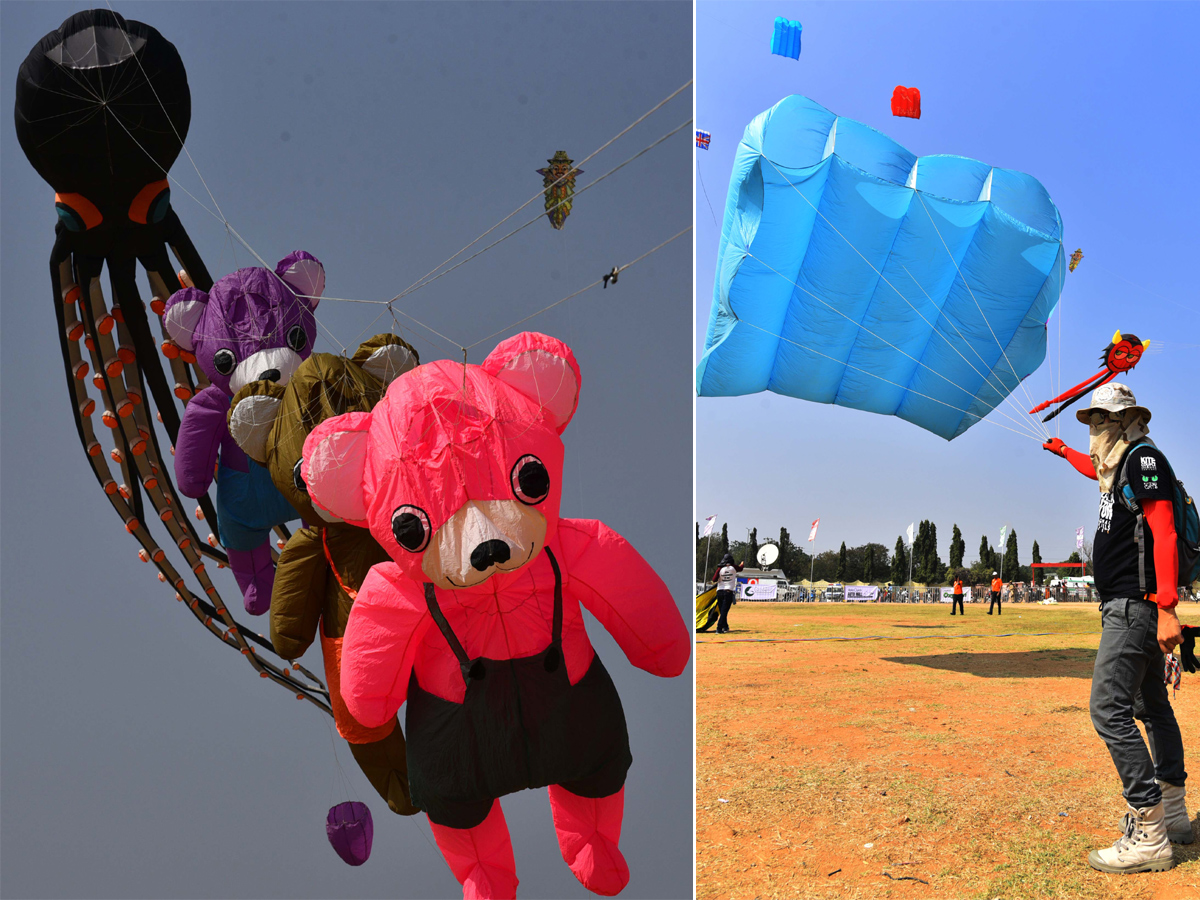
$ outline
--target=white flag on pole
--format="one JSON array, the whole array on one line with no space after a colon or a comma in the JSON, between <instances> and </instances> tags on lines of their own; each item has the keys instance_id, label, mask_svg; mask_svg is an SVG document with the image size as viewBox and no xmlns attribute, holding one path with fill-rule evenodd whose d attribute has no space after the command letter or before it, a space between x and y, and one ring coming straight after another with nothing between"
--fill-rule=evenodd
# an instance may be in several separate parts
<instances>
[{"instance_id":1,"label":"white flag on pole","mask_svg":"<svg viewBox=\"0 0 1200 900\"><path fill-rule=\"evenodd\" d=\"M714 515L706 518L706 527L701 537L707 537L712 533L715 523L716 516Z\"/></svg>"},{"instance_id":2,"label":"white flag on pole","mask_svg":"<svg viewBox=\"0 0 1200 900\"><path fill-rule=\"evenodd\" d=\"M911 547L914 541L914 536L915 522L908 527L907 532L908 541Z\"/></svg>"},{"instance_id":3,"label":"white flag on pole","mask_svg":"<svg viewBox=\"0 0 1200 900\"><path fill-rule=\"evenodd\" d=\"M819 518L813 522L811 527L810 534L808 538L808 542L813 542L816 536L820 519Z\"/></svg>"},{"instance_id":4,"label":"white flag on pole","mask_svg":"<svg viewBox=\"0 0 1200 900\"><path fill-rule=\"evenodd\" d=\"M1081 527L1076 530L1076 545L1077 549L1082 549L1084 540L1084 529L1085 528Z\"/></svg>"}]
</instances>

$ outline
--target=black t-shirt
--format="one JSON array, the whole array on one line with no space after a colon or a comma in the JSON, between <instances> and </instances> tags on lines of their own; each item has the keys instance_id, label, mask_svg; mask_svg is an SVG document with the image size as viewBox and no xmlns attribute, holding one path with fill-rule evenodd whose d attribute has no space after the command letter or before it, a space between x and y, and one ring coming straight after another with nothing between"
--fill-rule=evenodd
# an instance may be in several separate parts
<instances>
[{"instance_id":1,"label":"black t-shirt","mask_svg":"<svg viewBox=\"0 0 1200 900\"><path fill-rule=\"evenodd\" d=\"M1100 496L1099 517L1093 547L1095 586L1102 600L1119 597L1142 597L1143 593L1139 585L1139 555L1135 532L1137 518L1116 495L1118 477L1114 476L1113 490ZM1165 456L1154 447L1141 446L1128 453L1123 464L1126 468L1128 483L1140 505L1147 500L1161 499L1170 502L1173 498L1173 483ZM1157 592L1154 564L1153 536L1149 525L1143 523L1143 533L1146 592Z\"/></svg>"}]
</instances>

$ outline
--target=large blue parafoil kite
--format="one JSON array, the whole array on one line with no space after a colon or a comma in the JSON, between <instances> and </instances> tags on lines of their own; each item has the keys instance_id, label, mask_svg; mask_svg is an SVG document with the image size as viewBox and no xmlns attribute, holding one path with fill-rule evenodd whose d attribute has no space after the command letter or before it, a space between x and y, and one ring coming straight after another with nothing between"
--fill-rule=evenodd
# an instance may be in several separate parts
<instances>
[{"instance_id":1,"label":"large blue parafoil kite","mask_svg":"<svg viewBox=\"0 0 1200 900\"><path fill-rule=\"evenodd\" d=\"M951 440L990 412L1045 359L1046 322L1059 297L1065 267L1060 214L1043 186L1031 176L956 155L918 157L871 127L835 115L807 97L789 96L748 125L736 155L725 211L706 347L696 374L700 396L725 396L767 391L900 417Z\"/></svg>"}]
</instances>

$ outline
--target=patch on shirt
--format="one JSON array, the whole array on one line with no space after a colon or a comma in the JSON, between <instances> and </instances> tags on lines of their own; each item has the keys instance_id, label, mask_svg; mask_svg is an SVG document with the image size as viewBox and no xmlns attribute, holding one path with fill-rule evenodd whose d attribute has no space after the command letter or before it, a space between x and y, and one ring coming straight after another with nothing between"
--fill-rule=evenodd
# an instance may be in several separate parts
<instances>
[{"instance_id":1,"label":"patch on shirt","mask_svg":"<svg viewBox=\"0 0 1200 900\"><path fill-rule=\"evenodd\" d=\"M1158 476L1150 476L1142 475L1143 489L1154 490L1158 489Z\"/></svg>"},{"instance_id":2,"label":"patch on shirt","mask_svg":"<svg viewBox=\"0 0 1200 900\"><path fill-rule=\"evenodd\" d=\"M1099 517L1097 530L1107 534L1111 530L1114 502L1114 496L1111 491L1100 495Z\"/></svg>"},{"instance_id":3,"label":"patch on shirt","mask_svg":"<svg viewBox=\"0 0 1200 900\"><path fill-rule=\"evenodd\" d=\"M1154 457L1150 456L1143 456L1141 459L1141 468L1144 470L1156 470L1156 461Z\"/></svg>"}]
</instances>

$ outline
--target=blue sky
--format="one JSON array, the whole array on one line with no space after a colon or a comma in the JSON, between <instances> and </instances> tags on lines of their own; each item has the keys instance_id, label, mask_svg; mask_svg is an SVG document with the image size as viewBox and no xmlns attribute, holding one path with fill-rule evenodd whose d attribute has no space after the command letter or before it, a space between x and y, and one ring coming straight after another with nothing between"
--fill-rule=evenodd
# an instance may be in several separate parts
<instances>
[{"instance_id":1,"label":"blue sky","mask_svg":"<svg viewBox=\"0 0 1200 900\"><path fill-rule=\"evenodd\" d=\"M431 842L427 822L393 816L377 798L321 714L265 681L203 630L144 565L98 487L76 437L62 375L47 263L53 242L53 194L29 166L14 138L12 107L17 68L36 41L86 4L4 2L0 7L0 80L6 86L0 169L3 186L0 328L2 671L2 895L36 897L453 897L461 891ZM328 297L389 299L540 190L539 167L560 148L579 160L689 80L692 60L690 4L121 3L114 9L156 27L177 46L187 67L193 107L188 149L229 221L270 264L297 248L311 251L326 265ZM682 611L690 611L691 241L687 235L625 272L617 286L589 292L528 323L572 345L583 372L579 411L568 430L563 515L603 520L632 541L671 586ZM459 342L470 343L592 282L686 228L691 222L690 127L579 197L563 231L543 220L406 300L404 311ZM633 668L593 619L588 630L623 696L633 747L623 842L633 875L626 897L690 897L692 865L692 677L661 680ZM544 791L528 791L505 802L524 897L586 896L560 858ZM171 200L215 277L254 262L186 191L212 206L195 170L181 157ZM375 813L375 849L369 864L351 870L328 848L323 825L327 807L351 796L336 786L338 766ZM689 89L584 167L580 188L692 117ZM373 307L325 300L317 350L349 346L392 324ZM403 318L399 321L426 361L459 354ZM228 571L215 574L226 598L235 596ZM501 337L471 351L478 363ZM514 224L538 214L540 198Z\"/></svg>"},{"instance_id":2,"label":"blue sky","mask_svg":"<svg viewBox=\"0 0 1200 900\"><path fill-rule=\"evenodd\" d=\"M720 223L734 155L746 123L790 93L805 94L836 113L874 126L917 154L953 153L1032 174L1044 184L1061 212L1067 253L1082 247L1086 258L1067 279L1059 309L1050 319L1047 362L1025 382L1037 402L1097 372L1098 357L1116 328L1161 343L1126 380L1140 401L1154 412L1150 433L1194 494L1200 489L1200 458L1195 411L1200 335L1200 305L1190 264L1199 243L1190 160L1200 139L1200 81L1191 38L1200 26L1200 3L701 3L697 5L697 126L713 133L710 151L698 151L695 358L703 351L719 234L700 182ZM1074 549L1075 528L1095 529L1096 488L1033 440L984 421L950 443L899 419L763 393L744 397L697 399L697 518L716 514L740 540L755 525L761 537L776 535L781 524L802 544L812 520L822 517L817 551L878 541L891 548L911 521L934 520L944 563L954 523L963 529L970 561L985 533L996 546L1002 523L1015 527L1024 564L1036 539L1045 559L1064 558ZM770 54L770 37L777 14L803 22L803 50L798 62ZM889 97L896 84L921 88L922 119L892 118ZM1087 432L1068 412L1058 420L1065 442L1086 452Z\"/></svg>"}]
</instances>

